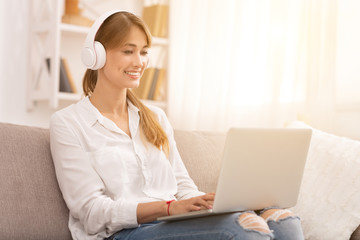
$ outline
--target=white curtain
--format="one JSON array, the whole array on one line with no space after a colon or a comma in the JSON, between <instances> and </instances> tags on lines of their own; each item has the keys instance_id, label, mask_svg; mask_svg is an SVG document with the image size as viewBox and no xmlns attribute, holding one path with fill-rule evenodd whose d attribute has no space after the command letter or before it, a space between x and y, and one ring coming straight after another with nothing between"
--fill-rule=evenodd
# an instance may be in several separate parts
<instances>
[{"instance_id":1,"label":"white curtain","mask_svg":"<svg viewBox=\"0 0 360 240\"><path fill-rule=\"evenodd\" d=\"M336 35L336 11L337 1L317 0L195 0L170 1L170 49L168 99L169 103L167 112L175 129L222 131L234 126L243 127L282 127L286 122L297 119L306 119L315 116L318 121L322 117L327 118L327 124L331 124L332 105L334 100L333 87L335 83L334 75ZM321 110L321 117L316 116Z\"/></svg>"}]
</instances>

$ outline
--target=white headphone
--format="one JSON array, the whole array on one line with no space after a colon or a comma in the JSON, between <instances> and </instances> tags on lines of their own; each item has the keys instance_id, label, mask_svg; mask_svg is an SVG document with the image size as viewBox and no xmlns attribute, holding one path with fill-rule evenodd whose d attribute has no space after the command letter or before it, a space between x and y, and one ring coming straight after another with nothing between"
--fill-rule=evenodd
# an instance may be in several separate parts
<instances>
[{"instance_id":1,"label":"white headphone","mask_svg":"<svg viewBox=\"0 0 360 240\"><path fill-rule=\"evenodd\" d=\"M106 54L104 46L99 42L95 41L95 37L98 30L101 26L104 21L109 17L114 14L120 12L119 10L113 10L106 12L99 17L94 23L90 29L85 41L81 54L81 59L85 66L89 69L96 70L101 68L105 65L106 59Z\"/></svg>"}]
</instances>

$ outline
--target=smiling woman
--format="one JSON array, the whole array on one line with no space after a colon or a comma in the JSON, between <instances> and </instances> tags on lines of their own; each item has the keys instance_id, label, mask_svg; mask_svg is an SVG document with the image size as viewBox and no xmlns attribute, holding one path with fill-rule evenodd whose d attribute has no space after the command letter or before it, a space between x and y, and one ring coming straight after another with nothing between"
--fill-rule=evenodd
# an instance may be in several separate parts
<instances>
[{"instance_id":1,"label":"smiling woman","mask_svg":"<svg viewBox=\"0 0 360 240\"><path fill-rule=\"evenodd\" d=\"M275 225L253 212L241 212L190 220L172 224L165 224L156 220L164 216L211 209L216 193L204 193L199 191L187 171L176 146L173 130L165 114L160 108L153 106L145 106L129 89L137 87L148 61L148 50L151 46L151 37L142 20L128 12L113 11L105 14L98 19L90 30L85 42L82 58L88 69L84 77L84 92L86 97L75 104L56 112L51 118L50 127L50 146L58 181L66 203L70 211L69 227L74 239L143 239L169 238L174 239L209 239L259 239L270 240L274 234L278 239L289 239L289 233L293 239L302 240L302 233L299 218L288 215L283 215L275 220ZM271 209L276 213L281 209Z\"/></svg>"},{"instance_id":2,"label":"smiling woman","mask_svg":"<svg viewBox=\"0 0 360 240\"><path fill-rule=\"evenodd\" d=\"M147 53L150 46L151 48L151 36L149 32L142 22L136 21L131 22L130 17L125 15L123 16L112 16L106 19L100 19L100 21L95 23L96 27L95 30L91 31L86 40L85 45L90 47L84 49L86 50L90 49L96 54L93 59L93 53L89 54L91 59L89 67L84 76L83 87L86 96L93 93L98 79L98 74L105 74L102 68L105 64L105 69L116 68L121 69L122 73L126 75L125 71L130 72L130 74L126 74L133 76L137 74L142 74L149 61ZM86 51L83 50L83 60L87 65L87 58ZM119 60L120 59L119 65L115 65L115 60ZM91 49L93 41L95 40L94 49ZM105 21L101 28L97 29L102 22ZM114 61L106 61L107 58ZM93 71L99 69L101 71Z\"/></svg>"}]
</instances>

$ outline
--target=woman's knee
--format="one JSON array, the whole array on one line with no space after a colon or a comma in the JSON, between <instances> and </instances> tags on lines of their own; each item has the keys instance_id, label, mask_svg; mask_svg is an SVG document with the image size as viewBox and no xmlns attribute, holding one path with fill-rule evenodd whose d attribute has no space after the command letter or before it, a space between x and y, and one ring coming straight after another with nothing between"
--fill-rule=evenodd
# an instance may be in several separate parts
<instances>
[{"instance_id":1,"label":"woman's knee","mask_svg":"<svg viewBox=\"0 0 360 240\"><path fill-rule=\"evenodd\" d=\"M261 217L267 222L271 220L276 222L282 219L283 219L294 216L296 215L294 213L287 209L269 209L260 214Z\"/></svg>"},{"instance_id":2,"label":"woman's knee","mask_svg":"<svg viewBox=\"0 0 360 240\"><path fill-rule=\"evenodd\" d=\"M293 213L289 210L285 209L269 209L260 214L260 215L267 223L269 227L273 232L277 240L278 239L290 239L303 240L304 237L301 225L300 218Z\"/></svg>"},{"instance_id":3,"label":"woman's knee","mask_svg":"<svg viewBox=\"0 0 360 240\"><path fill-rule=\"evenodd\" d=\"M265 233L271 233L271 231L263 218L253 213L247 212L245 212L239 216L238 221L239 223L244 229L257 231Z\"/></svg>"}]
</instances>

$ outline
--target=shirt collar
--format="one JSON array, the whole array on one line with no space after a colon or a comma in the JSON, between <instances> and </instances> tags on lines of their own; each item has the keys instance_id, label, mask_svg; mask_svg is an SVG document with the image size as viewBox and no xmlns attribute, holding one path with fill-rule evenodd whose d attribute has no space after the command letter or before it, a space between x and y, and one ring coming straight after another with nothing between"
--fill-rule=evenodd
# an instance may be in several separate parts
<instances>
[{"instance_id":1,"label":"shirt collar","mask_svg":"<svg viewBox=\"0 0 360 240\"><path fill-rule=\"evenodd\" d=\"M84 99L80 100L77 104L78 109L80 113L83 117L86 122L91 126L92 126L97 122L98 122L103 125L104 123L104 118L105 118L99 111L91 102L88 95ZM132 103L128 98L127 100L129 116L129 126L132 133L136 133L139 123L139 109L134 105Z\"/></svg>"},{"instance_id":2,"label":"shirt collar","mask_svg":"<svg viewBox=\"0 0 360 240\"><path fill-rule=\"evenodd\" d=\"M99 120L102 121L103 116L102 115L98 110L90 101L89 96L87 96L81 100L77 103L77 108L79 112L83 118L85 122L92 126Z\"/></svg>"},{"instance_id":3,"label":"shirt collar","mask_svg":"<svg viewBox=\"0 0 360 240\"><path fill-rule=\"evenodd\" d=\"M133 104L128 98L127 101L127 102L129 110L130 110L138 114L139 113L139 109L134 105Z\"/></svg>"}]
</instances>

